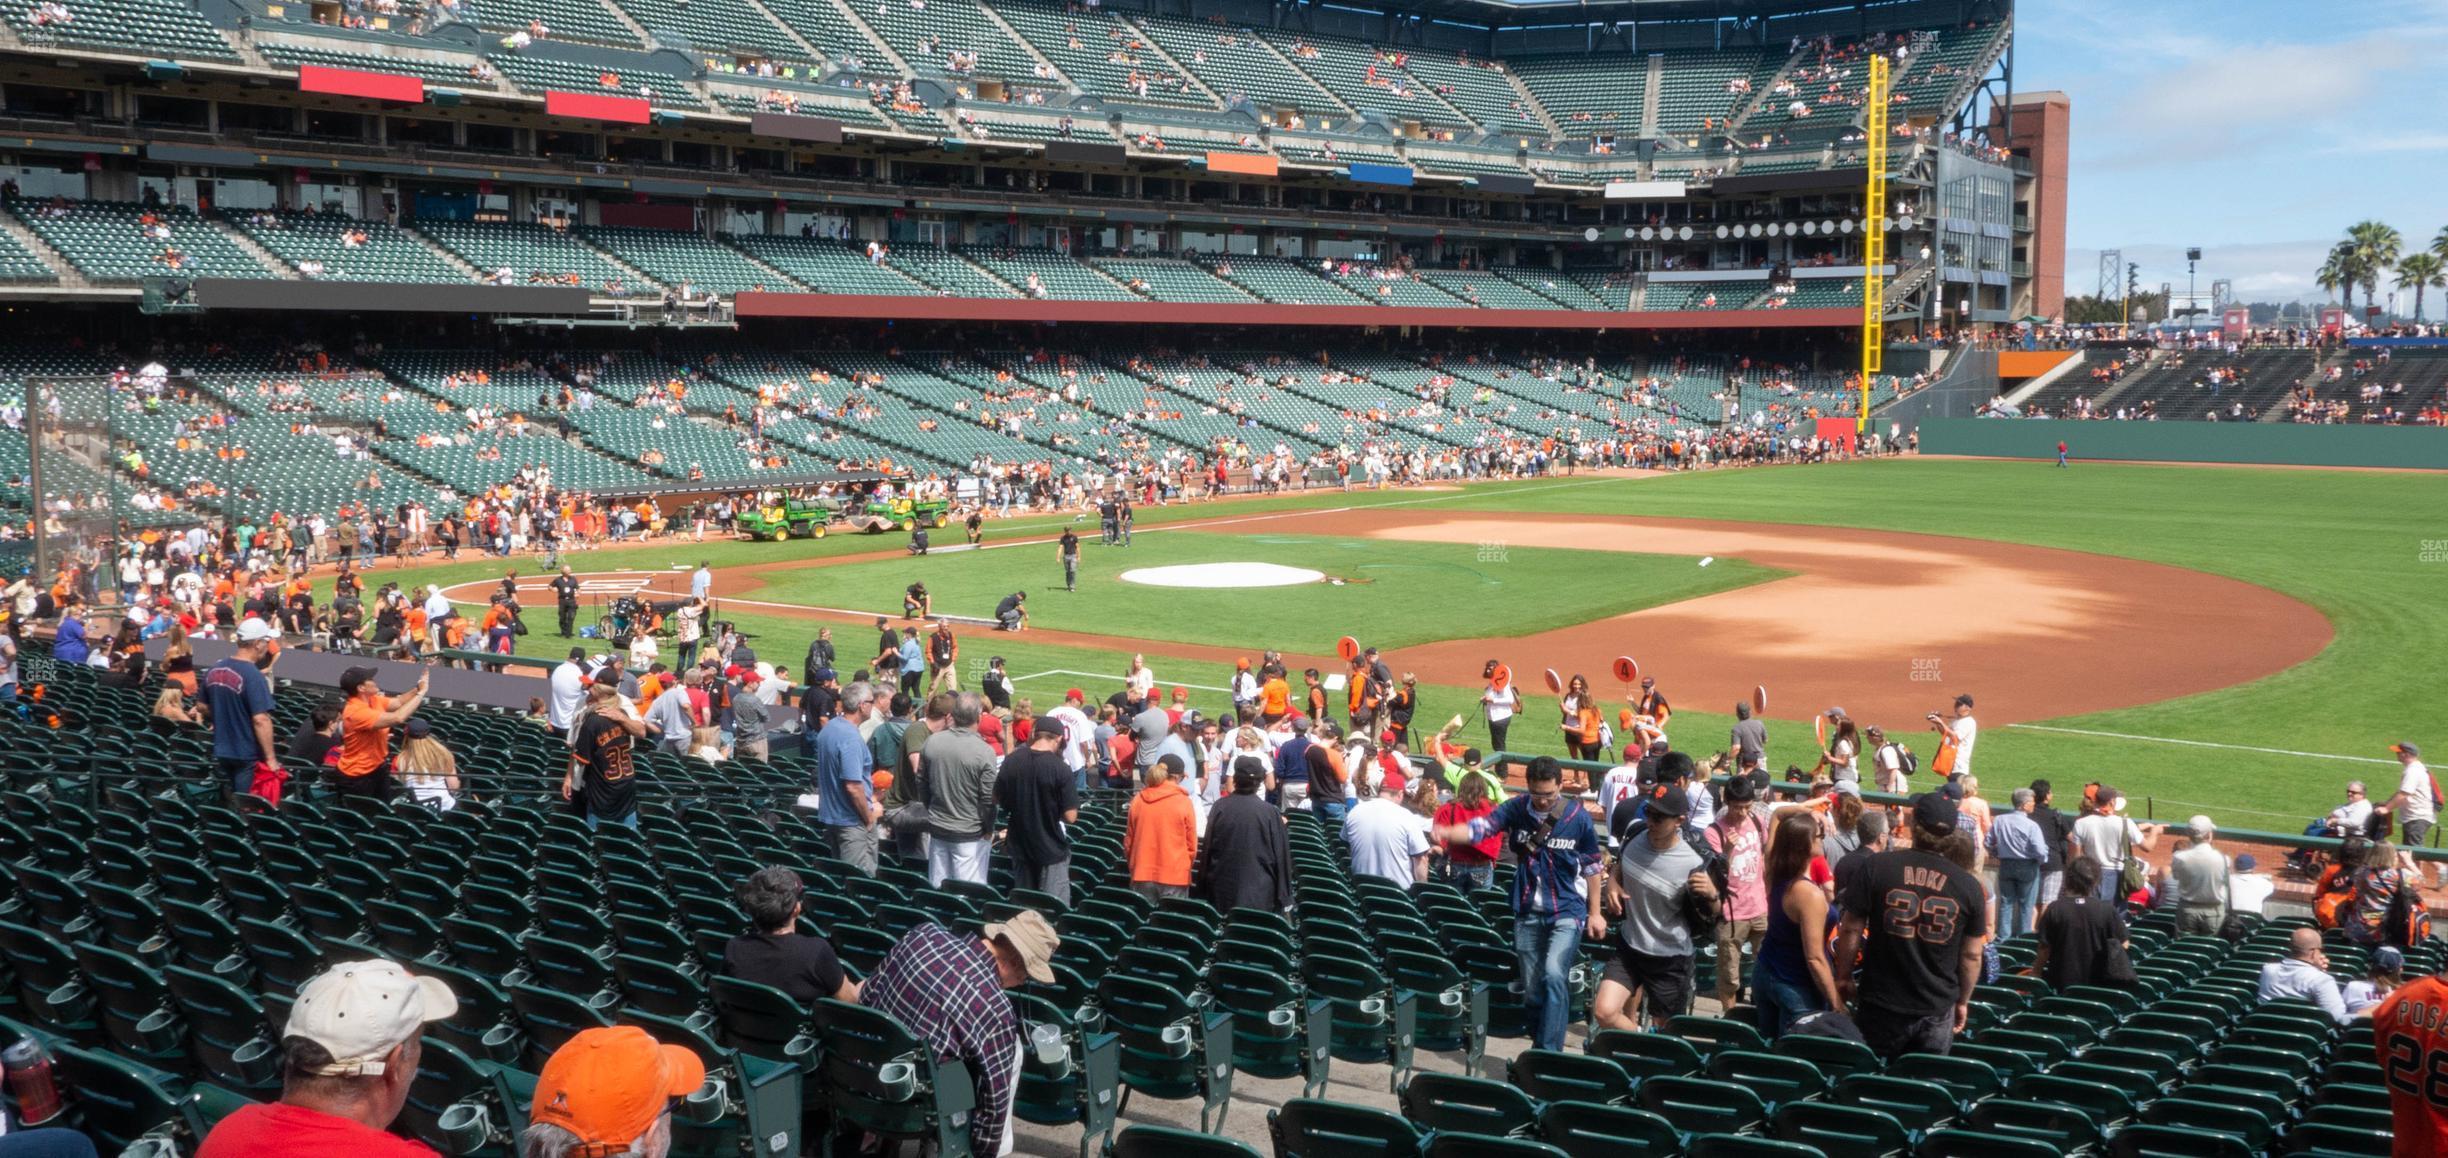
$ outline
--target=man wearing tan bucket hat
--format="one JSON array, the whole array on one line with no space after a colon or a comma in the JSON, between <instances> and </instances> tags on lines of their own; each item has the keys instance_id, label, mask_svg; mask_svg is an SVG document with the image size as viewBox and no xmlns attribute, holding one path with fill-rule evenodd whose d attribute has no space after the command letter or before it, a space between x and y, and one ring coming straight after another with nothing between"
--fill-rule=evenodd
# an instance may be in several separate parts
<instances>
[{"instance_id":1,"label":"man wearing tan bucket hat","mask_svg":"<svg viewBox=\"0 0 2448 1158\"><path fill-rule=\"evenodd\" d=\"M385 1132L403 1108L418 1071L424 1025L454 1017L459 1007L449 988L437 978L412 975L397 963L378 959L337 964L301 986L282 1033L283 1089L279 1102L243 1107L219 1122L197 1152L199 1158L275 1158L290 1155L350 1154L356 1158L431 1158L432 1149Z\"/></svg>"},{"instance_id":2,"label":"man wearing tan bucket hat","mask_svg":"<svg viewBox=\"0 0 2448 1158\"><path fill-rule=\"evenodd\" d=\"M1005 922L987 924L979 937L963 936L934 923L919 924L902 937L862 986L860 1004L891 1015L943 1058L961 1059L974 1076L976 1107L970 1126L971 1154L986 1158L1008 1152L1012 1109L1021 1048L1016 1014L1005 991L1032 982L1055 983L1051 962L1061 940L1039 912L1024 909Z\"/></svg>"}]
</instances>

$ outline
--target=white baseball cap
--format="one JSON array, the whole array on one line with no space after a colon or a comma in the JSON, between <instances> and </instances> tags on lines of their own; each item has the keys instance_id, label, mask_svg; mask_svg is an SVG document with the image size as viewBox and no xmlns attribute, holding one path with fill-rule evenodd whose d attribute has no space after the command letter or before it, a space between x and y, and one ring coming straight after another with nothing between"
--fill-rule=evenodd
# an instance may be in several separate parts
<instances>
[{"instance_id":1,"label":"white baseball cap","mask_svg":"<svg viewBox=\"0 0 2448 1158\"><path fill-rule=\"evenodd\" d=\"M280 636L280 632L260 617L249 617L242 622L238 629L237 638L240 643L250 643L276 641Z\"/></svg>"},{"instance_id":2,"label":"white baseball cap","mask_svg":"<svg viewBox=\"0 0 2448 1158\"><path fill-rule=\"evenodd\" d=\"M310 1039L333 1056L333 1062L316 1072L322 1076L372 1076L384 1073L384 1058L396 1047L420 1035L422 1025L455 1016L459 1005L447 985L437 978L412 975L396 962L377 959L337 964L303 985L282 1033Z\"/></svg>"}]
</instances>

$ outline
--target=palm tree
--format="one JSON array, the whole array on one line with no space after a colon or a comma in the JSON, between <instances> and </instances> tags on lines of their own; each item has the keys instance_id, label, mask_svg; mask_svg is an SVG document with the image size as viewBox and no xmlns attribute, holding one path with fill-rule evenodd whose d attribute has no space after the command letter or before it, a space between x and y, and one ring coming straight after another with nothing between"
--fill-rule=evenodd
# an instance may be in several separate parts
<instances>
[{"instance_id":1,"label":"palm tree","mask_svg":"<svg viewBox=\"0 0 2448 1158\"><path fill-rule=\"evenodd\" d=\"M2403 237L2395 228L2374 220L2367 220L2348 227L2347 236L2355 257L2355 283L2364 286L2367 308L2376 306L2376 291L2382 274L2395 265L2402 253Z\"/></svg>"},{"instance_id":2,"label":"palm tree","mask_svg":"<svg viewBox=\"0 0 2448 1158\"><path fill-rule=\"evenodd\" d=\"M2423 320L2424 287L2448 287L2448 264L2438 253L2418 252L2401 257L2397 265L2397 278L2395 284L2398 288L2412 288L2414 292L2414 320L2418 323Z\"/></svg>"},{"instance_id":3,"label":"palm tree","mask_svg":"<svg viewBox=\"0 0 2448 1158\"><path fill-rule=\"evenodd\" d=\"M2448 226L2443 226L2439 233L2433 239L2430 246L2430 252L2448 261Z\"/></svg>"},{"instance_id":4,"label":"palm tree","mask_svg":"<svg viewBox=\"0 0 2448 1158\"><path fill-rule=\"evenodd\" d=\"M2344 304L2350 305L2354 272L2352 248L2349 242L2339 242L2329 251L2315 276L2316 285L2333 295L2343 288L2348 296Z\"/></svg>"}]
</instances>

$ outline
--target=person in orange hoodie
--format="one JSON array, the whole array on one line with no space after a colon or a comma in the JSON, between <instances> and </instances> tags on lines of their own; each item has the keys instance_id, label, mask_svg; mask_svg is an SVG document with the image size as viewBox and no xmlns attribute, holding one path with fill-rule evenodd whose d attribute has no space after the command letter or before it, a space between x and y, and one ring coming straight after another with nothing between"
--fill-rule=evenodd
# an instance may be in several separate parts
<instances>
[{"instance_id":1,"label":"person in orange hoodie","mask_svg":"<svg viewBox=\"0 0 2448 1158\"><path fill-rule=\"evenodd\" d=\"M1185 771L1181 758L1169 752L1144 772L1146 784L1128 809L1125 849L1133 890L1152 900L1188 895L1196 846L1196 812L1191 800L1178 781Z\"/></svg>"}]
</instances>

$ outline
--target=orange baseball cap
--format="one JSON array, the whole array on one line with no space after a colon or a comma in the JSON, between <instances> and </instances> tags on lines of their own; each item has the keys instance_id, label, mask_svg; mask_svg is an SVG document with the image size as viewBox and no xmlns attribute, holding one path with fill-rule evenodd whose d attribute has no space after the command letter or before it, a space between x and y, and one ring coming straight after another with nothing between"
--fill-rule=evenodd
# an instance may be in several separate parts
<instances>
[{"instance_id":1,"label":"orange baseball cap","mask_svg":"<svg viewBox=\"0 0 2448 1158\"><path fill-rule=\"evenodd\" d=\"M661 1044L640 1028L623 1026L591 1028L578 1033L552 1054L539 1074L533 1102L532 1123L557 1125L580 1139L574 1153L623 1152L650 1130L672 1100L697 1091L706 1080L703 1062L685 1047Z\"/></svg>"}]
</instances>

